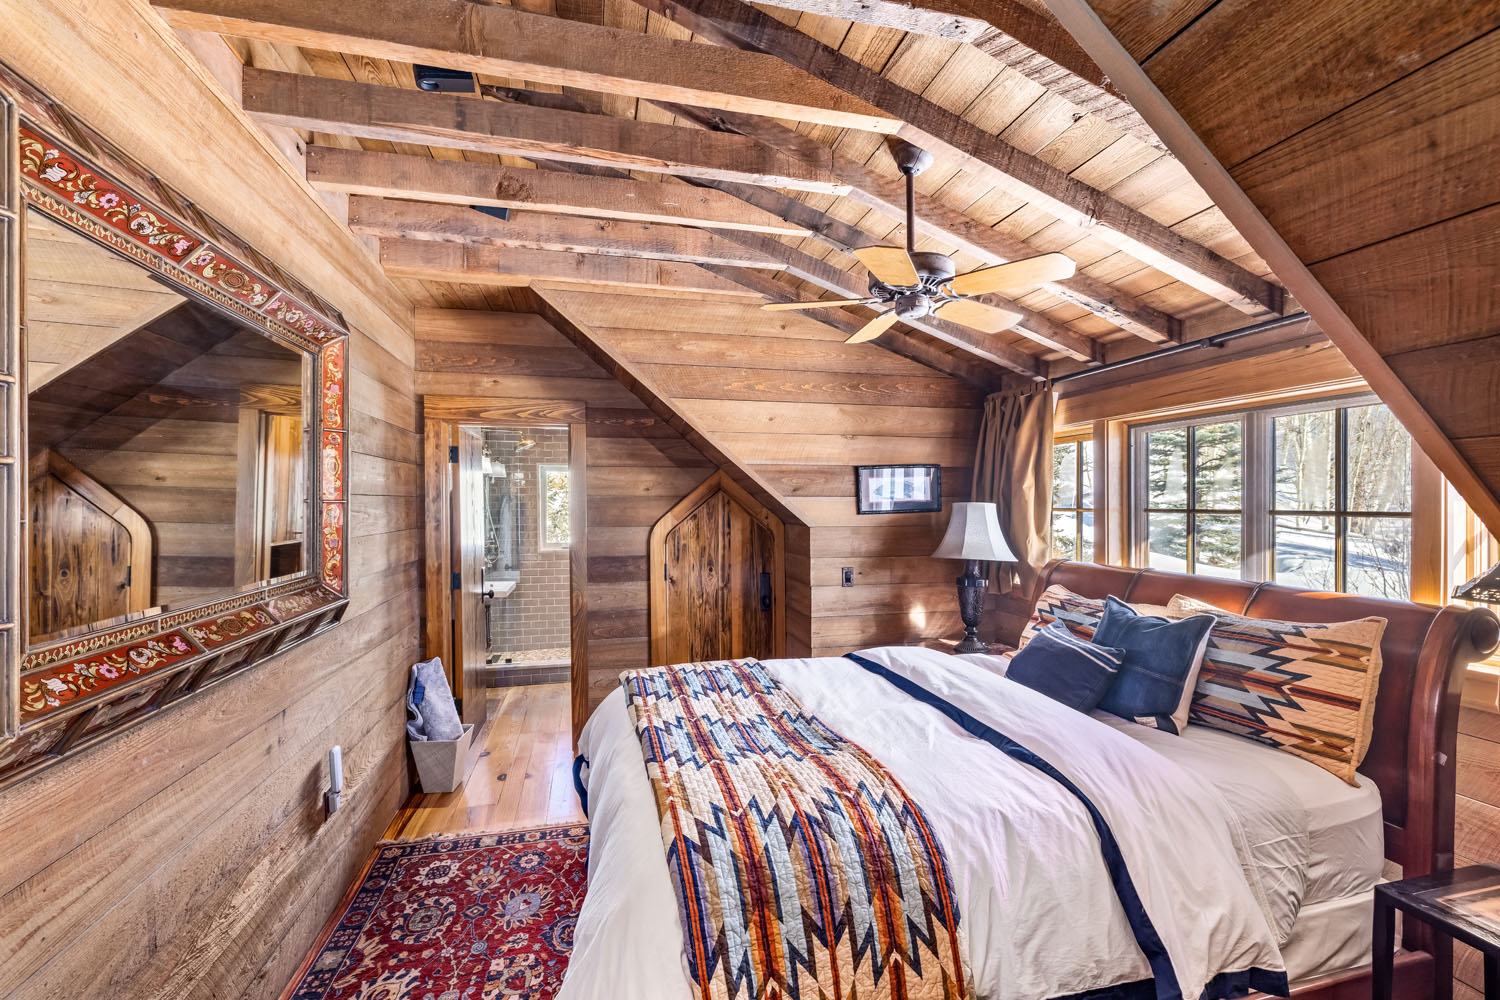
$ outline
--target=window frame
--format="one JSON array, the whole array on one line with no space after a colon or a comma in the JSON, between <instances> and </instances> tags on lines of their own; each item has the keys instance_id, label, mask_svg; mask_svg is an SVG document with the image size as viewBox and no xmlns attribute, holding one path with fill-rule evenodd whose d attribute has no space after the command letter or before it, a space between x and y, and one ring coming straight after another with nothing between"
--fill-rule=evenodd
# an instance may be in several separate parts
<instances>
[{"instance_id":1,"label":"window frame","mask_svg":"<svg viewBox=\"0 0 1500 1000\"><path fill-rule=\"evenodd\" d=\"M1074 506L1057 506L1052 503L1055 493L1055 482L1049 491L1048 532L1048 559L1070 558L1076 561L1100 562L1096 533L1100 509L1099 500L1100 479L1098 458L1094 453L1094 438L1090 432L1060 433L1054 436L1052 449L1071 444L1076 445L1074 460L1075 476ZM1073 556L1064 556L1057 551L1053 534L1053 518L1058 512L1074 514L1077 521L1076 547L1085 539L1084 514L1092 515L1092 523L1086 528L1090 555L1084 560L1075 549ZM1092 475L1089 506L1082 505L1083 462L1086 453L1089 457Z\"/></svg>"},{"instance_id":2,"label":"window frame","mask_svg":"<svg viewBox=\"0 0 1500 1000\"><path fill-rule=\"evenodd\" d=\"M1239 516L1241 520L1241 579L1251 570L1251 552L1258 551L1248 530L1252 504L1251 491L1246 489L1252 464L1252 450L1255 446L1249 427L1248 412L1242 410L1211 414L1198 414L1180 419L1132 426L1128 454L1130 485L1129 507L1130 549L1133 564L1149 567L1149 518L1152 513L1181 514L1188 517L1186 571L1194 574L1196 548L1194 526L1197 515ZM1237 509L1198 507L1194 473L1194 427L1240 422L1242 463L1240 504ZM1149 434L1179 429L1188 430L1185 458L1188 473L1185 487L1187 502L1183 508L1148 508L1143 501L1148 495L1147 462L1136 455L1146 456L1146 440Z\"/></svg>"},{"instance_id":3,"label":"window frame","mask_svg":"<svg viewBox=\"0 0 1500 1000\"><path fill-rule=\"evenodd\" d=\"M1129 534L1126 550L1133 565L1149 567L1148 519L1152 512L1188 515L1187 572L1194 572L1194 514L1233 514L1230 510L1199 509L1193 477L1191 427L1239 421L1241 427L1241 579L1252 581L1275 581L1274 517L1299 515L1333 517L1335 524L1335 586L1346 586L1345 541L1349 520L1359 517L1392 517L1415 523L1418 486L1413 477L1411 497L1406 511L1355 511L1346 507L1347 471L1343 466L1349 410L1383 402L1375 394L1365 391L1293 402L1195 412L1188 416L1129 424L1127 463L1129 489L1127 523ZM1282 510L1274 507L1274 422L1277 417L1332 410L1338 412L1335 447L1335 506L1325 511ZM1148 508L1146 441L1150 433L1189 428L1187 452L1188 472L1186 507L1172 510ZM1409 549L1408 573L1414 583L1419 556L1413 543ZM1414 457L1417 450L1415 442L1410 446Z\"/></svg>"},{"instance_id":4,"label":"window frame","mask_svg":"<svg viewBox=\"0 0 1500 1000\"><path fill-rule=\"evenodd\" d=\"M549 473L559 472L566 477L568 483L569 505L571 512L572 496L572 486L570 465L566 463L550 463L537 465L538 497L537 526L538 532L538 550L544 552L568 551L572 545L571 526L569 536L566 542L559 543L548 541L548 489L547 482Z\"/></svg>"}]
</instances>

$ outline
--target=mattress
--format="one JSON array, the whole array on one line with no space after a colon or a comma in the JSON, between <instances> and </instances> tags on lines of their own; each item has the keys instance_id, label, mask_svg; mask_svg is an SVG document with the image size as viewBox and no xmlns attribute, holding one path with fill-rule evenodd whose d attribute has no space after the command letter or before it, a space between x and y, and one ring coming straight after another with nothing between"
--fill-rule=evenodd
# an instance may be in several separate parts
<instances>
[{"instance_id":1,"label":"mattress","mask_svg":"<svg viewBox=\"0 0 1500 1000\"><path fill-rule=\"evenodd\" d=\"M1371 961L1373 889L1358 894L1305 905L1299 913L1290 937L1280 948L1291 981L1345 970L1367 964Z\"/></svg>"}]
</instances>

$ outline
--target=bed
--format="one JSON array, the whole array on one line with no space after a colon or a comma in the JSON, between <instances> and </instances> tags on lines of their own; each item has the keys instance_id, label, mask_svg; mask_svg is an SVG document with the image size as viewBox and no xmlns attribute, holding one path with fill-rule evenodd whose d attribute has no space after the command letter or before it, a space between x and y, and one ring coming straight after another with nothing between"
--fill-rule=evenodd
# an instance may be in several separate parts
<instances>
[{"instance_id":1,"label":"bed","mask_svg":"<svg viewBox=\"0 0 1500 1000\"><path fill-rule=\"evenodd\" d=\"M972 995L1012 998L1079 995L1104 984L1177 977L1189 996L1266 987L1283 973L1298 997L1354 997L1368 989L1369 892L1388 861L1409 876L1452 867L1454 759L1461 667L1496 646L1497 620L1486 610L1426 606L1157 572L1059 562L1046 567L1037 593L1054 583L1082 596L1160 605L1180 593L1253 618L1332 623L1374 615L1387 619L1374 736L1354 785L1287 754L1200 726L1173 736L1104 715L1081 716L1004 679L1005 660L896 648L863 651L852 658L768 661L759 668L813 715L867 750L926 808L953 865L949 884L963 914L961 946ZM686 1000L695 994L672 869L663 850L662 823L624 691L616 691L595 711L580 742L592 835L589 893L579 916L573 959L559 999ZM1444 998L1451 992L1451 953L1414 924L1406 928L1397 962L1398 996ZM1067 757L1077 799L1001 754L972 750L974 741L933 713L934 704L981 728L997 727L1046 756ZM1073 876L1091 870L1081 853L1117 836L1122 868L1128 868L1174 964L1143 958L1137 917L1116 880ZM1064 890L1032 876L1042 870Z\"/></svg>"}]
</instances>

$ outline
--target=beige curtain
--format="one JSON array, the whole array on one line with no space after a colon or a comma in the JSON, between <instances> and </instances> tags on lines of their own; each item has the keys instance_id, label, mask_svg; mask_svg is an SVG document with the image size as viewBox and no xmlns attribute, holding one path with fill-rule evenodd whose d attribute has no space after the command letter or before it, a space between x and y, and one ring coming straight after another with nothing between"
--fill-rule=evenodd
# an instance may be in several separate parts
<instances>
[{"instance_id":1,"label":"beige curtain","mask_svg":"<svg viewBox=\"0 0 1500 1000\"><path fill-rule=\"evenodd\" d=\"M997 593L1012 592L1029 599L1049 554L1054 395L1047 387L1022 392L1000 392L986 397L974 464L972 500L996 502L1000 527L1019 562L999 565L991 579L990 590Z\"/></svg>"}]
</instances>

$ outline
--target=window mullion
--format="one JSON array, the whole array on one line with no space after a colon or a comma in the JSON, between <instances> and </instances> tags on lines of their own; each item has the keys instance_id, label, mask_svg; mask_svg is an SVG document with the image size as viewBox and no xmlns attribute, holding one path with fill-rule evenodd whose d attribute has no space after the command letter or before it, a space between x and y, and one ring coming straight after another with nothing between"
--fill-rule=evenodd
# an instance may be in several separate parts
<instances>
[{"instance_id":1,"label":"window mullion","mask_svg":"<svg viewBox=\"0 0 1500 1000\"><path fill-rule=\"evenodd\" d=\"M1243 472L1243 530L1242 575L1247 579L1259 581L1272 579L1270 513L1274 474L1273 447L1270 415L1264 412L1251 412L1244 416L1245 452L1245 466Z\"/></svg>"}]
</instances>

